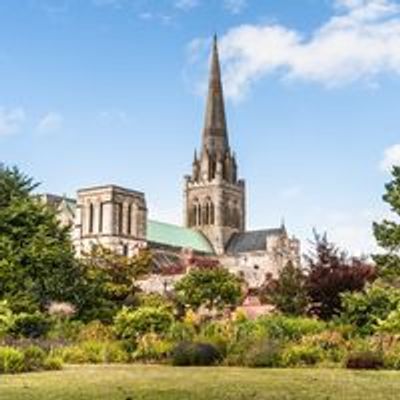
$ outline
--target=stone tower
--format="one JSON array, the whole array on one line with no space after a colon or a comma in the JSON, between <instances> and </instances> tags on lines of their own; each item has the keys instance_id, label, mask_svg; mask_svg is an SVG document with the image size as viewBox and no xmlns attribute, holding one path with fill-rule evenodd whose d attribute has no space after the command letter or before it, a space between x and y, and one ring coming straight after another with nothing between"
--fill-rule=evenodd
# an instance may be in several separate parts
<instances>
[{"instance_id":1,"label":"stone tower","mask_svg":"<svg viewBox=\"0 0 400 400\"><path fill-rule=\"evenodd\" d=\"M113 185L108 185L79 190L76 207L75 228L75 237L78 241L80 246L76 246L78 255L90 251L93 245L102 245L106 247L111 248L120 253L129 256L133 255L138 248L142 247L146 240L147 218L147 210L145 197L143 193L123 188Z\"/></svg>"},{"instance_id":2,"label":"stone tower","mask_svg":"<svg viewBox=\"0 0 400 400\"><path fill-rule=\"evenodd\" d=\"M208 238L217 254L224 254L226 245L234 233L244 232L245 228L245 182L238 179L238 170L235 156L230 149L226 118L218 50L217 37L214 38L211 61L211 66L201 151L198 156L196 152L194 156L192 175L186 176L185 187L185 222L186 226L200 231Z\"/></svg>"}]
</instances>

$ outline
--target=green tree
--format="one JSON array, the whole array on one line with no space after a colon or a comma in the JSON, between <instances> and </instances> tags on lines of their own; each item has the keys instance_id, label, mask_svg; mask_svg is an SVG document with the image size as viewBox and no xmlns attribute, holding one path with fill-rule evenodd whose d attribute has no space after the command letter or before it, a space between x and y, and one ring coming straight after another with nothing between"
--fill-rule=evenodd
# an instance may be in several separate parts
<instances>
[{"instance_id":1,"label":"green tree","mask_svg":"<svg viewBox=\"0 0 400 400\"><path fill-rule=\"evenodd\" d=\"M340 318L343 322L351 324L356 327L359 333L367 335L374 333L377 329L381 321L385 320L389 316L391 312L395 311L400 304L400 290L383 285L379 281L368 287L364 291L360 292L346 293L342 294L342 312Z\"/></svg>"},{"instance_id":2,"label":"green tree","mask_svg":"<svg viewBox=\"0 0 400 400\"><path fill-rule=\"evenodd\" d=\"M305 313L309 300L307 295L307 291L305 286L306 282L306 277L301 268L297 267L291 262L289 261L281 271L276 279L268 279L261 291L261 296L263 300L276 306L283 313L291 315L301 315Z\"/></svg>"},{"instance_id":3,"label":"green tree","mask_svg":"<svg viewBox=\"0 0 400 400\"><path fill-rule=\"evenodd\" d=\"M376 240L378 244L381 248L386 250L386 254L378 254L373 257L376 264L379 276L388 281L400 287L400 257L399 253L400 247L400 224L395 222L385 219L379 223L374 223L373 227ZM400 215L400 167L395 166L392 171L392 179L385 187L386 192L383 196L383 200L390 206L392 212L398 216Z\"/></svg>"},{"instance_id":4,"label":"green tree","mask_svg":"<svg viewBox=\"0 0 400 400\"><path fill-rule=\"evenodd\" d=\"M99 245L93 247L90 253L86 254L81 262L86 275L88 294L88 303L85 308L84 314L85 319L99 319L106 322L110 322L116 313L122 306L132 305L138 301L135 297L138 291L136 284L137 279L145 275L150 272L151 264L151 253L146 250L141 251L138 255L131 257L121 255L105 247Z\"/></svg>"},{"instance_id":5,"label":"green tree","mask_svg":"<svg viewBox=\"0 0 400 400\"><path fill-rule=\"evenodd\" d=\"M219 267L211 268L204 268L194 267L183 279L176 283L175 287L176 297L179 302L195 310L203 306L210 310L215 308L222 309L227 306L237 306L241 297L241 280L224 268Z\"/></svg>"},{"instance_id":6,"label":"green tree","mask_svg":"<svg viewBox=\"0 0 400 400\"><path fill-rule=\"evenodd\" d=\"M16 168L11 169L0 165L0 298L7 300L13 311L31 311L44 308L52 301L67 301L79 306L81 299L83 279L80 267L74 258L74 253L68 230L60 227L55 214L37 200L32 194L32 190L37 186L32 179L25 176Z\"/></svg>"}]
</instances>

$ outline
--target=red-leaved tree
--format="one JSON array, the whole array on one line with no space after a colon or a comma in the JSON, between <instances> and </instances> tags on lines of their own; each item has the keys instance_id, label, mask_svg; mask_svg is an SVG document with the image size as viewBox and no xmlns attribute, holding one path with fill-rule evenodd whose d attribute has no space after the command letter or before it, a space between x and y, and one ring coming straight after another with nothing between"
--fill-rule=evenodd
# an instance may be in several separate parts
<instances>
[{"instance_id":1,"label":"red-leaved tree","mask_svg":"<svg viewBox=\"0 0 400 400\"><path fill-rule=\"evenodd\" d=\"M314 233L315 239L314 244L314 249L306 258L306 265L308 272L307 276L306 287L311 304L311 312L321 318L327 320L340 313L341 309L341 293L348 292L360 291L365 287L366 283L374 280L376 276L375 269L365 258L350 257L344 252L337 248L334 244L329 242L326 235L321 235Z\"/></svg>"}]
</instances>

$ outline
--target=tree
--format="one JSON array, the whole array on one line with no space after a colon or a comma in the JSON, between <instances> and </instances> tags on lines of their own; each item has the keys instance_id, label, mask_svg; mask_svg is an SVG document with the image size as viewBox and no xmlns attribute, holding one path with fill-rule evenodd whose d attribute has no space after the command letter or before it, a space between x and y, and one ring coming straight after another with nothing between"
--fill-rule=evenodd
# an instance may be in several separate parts
<instances>
[{"instance_id":1,"label":"tree","mask_svg":"<svg viewBox=\"0 0 400 400\"><path fill-rule=\"evenodd\" d=\"M387 251L385 254L378 254L373 257L377 267L378 275L382 278L400 287L400 258L399 254L400 246L400 224L385 219L380 223L374 223L373 227L375 237L379 246ZM390 205L391 211L400 216L400 166L395 166L392 171L393 179L387 184L385 186L386 191L383 197L384 202Z\"/></svg>"},{"instance_id":2,"label":"tree","mask_svg":"<svg viewBox=\"0 0 400 400\"><path fill-rule=\"evenodd\" d=\"M326 235L321 236L315 233L314 252L306 257L307 267L308 272L306 286L308 295L311 301L311 312L323 319L329 319L335 315L339 314L341 310L341 294L345 292L361 291L367 283L375 280L375 269L364 258L350 257L344 252L338 249L334 244L329 242Z\"/></svg>"},{"instance_id":3,"label":"tree","mask_svg":"<svg viewBox=\"0 0 400 400\"><path fill-rule=\"evenodd\" d=\"M32 311L45 308L51 301L65 301L73 303L79 307L81 299L83 281L80 267L74 258L74 251L69 236L68 229L61 228L54 213L32 196L32 190L37 187L31 178L27 177L16 168L10 169L0 165L0 298L7 300L13 311Z\"/></svg>"},{"instance_id":4,"label":"tree","mask_svg":"<svg viewBox=\"0 0 400 400\"><path fill-rule=\"evenodd\" d=\"M196 310L203 306L210 310L215 309L222 309L227 306L236 306L241 298L241 280L224 268L220 267L214 268L203 268L193 267L186 276L175 285L175 290L178 301Z\"/></svg>"},{"instance_id":5,"label":"tree","mask_svg":"<svg viewBox=\"0 0 400 400\"><path fill-rule=\"evenodd\" d=\"M309 302L306 289L306 277L302 268L296 267L290 260L280 272L277 279L269 279L266 284L261 290L261 297L267 302L276 306L281 312L292 315L300 315L304 314Z\"/></svg>"},{"instance_id":6,"label":"tree","mask_svg":"<svg viewBox=\"0 0 400 400\"><path fill-rule=\"evenodd\" d=\"M132 305L136 300L134 297L138 290L135 284L138 278L143 276L150 272L151 264L151 253L146 250L141 251L137 256L131 257L121 255L105 247L99 245L94 247L90 253L86 254L81 262L86 276L88 292L88 303L85 308L84 319L99 319L106 322L110 322L118 310L119 310L125 305Z\"/></svg>"}]
</instances>

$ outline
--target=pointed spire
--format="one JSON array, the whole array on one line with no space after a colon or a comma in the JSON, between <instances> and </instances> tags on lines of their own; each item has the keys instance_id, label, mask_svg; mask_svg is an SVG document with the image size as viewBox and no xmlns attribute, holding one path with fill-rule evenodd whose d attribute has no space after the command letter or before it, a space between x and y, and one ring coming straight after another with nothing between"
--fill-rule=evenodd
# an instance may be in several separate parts
<instances>
[{"instance_id":1,"label":"pointed spire","mask_svg":"<svg viewBox=\"0 0 400 400\"><path fill-rule=\"evenodd\" d=\"M206 149L211 153L220 153L224 154L229 148L225 111L223 91L221 76L221 71L218 50L218 40L216 34L213 40L213 44L210 75L209 82L203 137L203 153Z\"/></svg>"}]
</instances>

